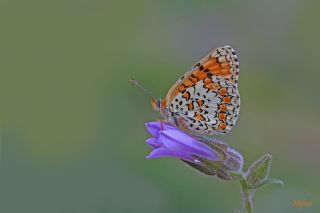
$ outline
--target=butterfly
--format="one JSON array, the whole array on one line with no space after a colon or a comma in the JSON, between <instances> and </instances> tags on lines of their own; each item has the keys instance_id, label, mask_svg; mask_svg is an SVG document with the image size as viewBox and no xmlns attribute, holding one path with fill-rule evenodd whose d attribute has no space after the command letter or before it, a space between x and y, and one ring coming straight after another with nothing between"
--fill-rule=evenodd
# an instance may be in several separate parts
<instances>
[{"instance_id":1,"label":"butterfly","mask_svg":"<svg viewBox=\"0 0 320 213\"><path fill-rule=\"evenodd\" d=\"M185 73L169 90L165 98L163 99L152 98L152 106L154 110L159 111L161 116L169 123L176 126L188 133L195 136L211 136L219 134L225 134L229 132L235 124L239 114L240 106L240 97L238 87L239 65L238 58L234 49L229 46L223 46L215 49L193 66L191 70Z\"/></svg>"}]
</instances>

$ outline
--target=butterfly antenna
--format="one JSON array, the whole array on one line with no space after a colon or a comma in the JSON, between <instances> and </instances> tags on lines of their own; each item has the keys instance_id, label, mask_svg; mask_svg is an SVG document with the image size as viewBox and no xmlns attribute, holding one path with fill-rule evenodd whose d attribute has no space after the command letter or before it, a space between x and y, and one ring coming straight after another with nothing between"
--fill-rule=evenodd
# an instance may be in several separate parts
<instances>
[{"instance_id":1,"label":"butterfly antenna","mask_svg":"<svg viewBox=\"0 0 320 213\"><path fill-rule=\"evenodd\" d=\"M154 97L153 93L148 89L146 88L138 82L137 81L133 79L129 79L129 83L134 86L136 86L144 91L153 97Z\"/></svg>"}]
</instances>

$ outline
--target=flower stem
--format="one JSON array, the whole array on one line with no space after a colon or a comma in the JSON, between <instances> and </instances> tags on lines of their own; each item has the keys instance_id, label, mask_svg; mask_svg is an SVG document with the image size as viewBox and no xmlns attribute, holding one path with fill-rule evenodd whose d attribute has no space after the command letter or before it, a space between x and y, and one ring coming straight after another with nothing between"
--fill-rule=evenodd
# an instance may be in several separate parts
<instances>
[{"instance_id":1,"label":"flower stem","mask_svg":"<svg viewBox=\"0 0 320 213\"><path fill-rule=\"evenodd\" d=\"M249 189L243 177L240 180L240 184L242 193L242 197L247 213L252 213L252 199L251 195L249 191Z\"/></svg>"}]
</instances>

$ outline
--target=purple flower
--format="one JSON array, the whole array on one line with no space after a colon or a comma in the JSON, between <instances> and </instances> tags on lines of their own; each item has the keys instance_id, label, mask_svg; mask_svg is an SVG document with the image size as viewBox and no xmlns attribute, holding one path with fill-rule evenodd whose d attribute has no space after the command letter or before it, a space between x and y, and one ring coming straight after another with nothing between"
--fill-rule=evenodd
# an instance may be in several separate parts
<instances>
[{"instance_id":1,"label":"purple flower","mask_svg":"<svg viewBox=\"0 0 320 213\"><path fill-rule=\"evenodd\" d=\"M156 122L150 122L146 123L146 127L153 137L146 140L146 143L154 149L146 158L149 159L164 157L174 157L180 159L192 167L207 175L216 176L221 179L226 180L234 179L233 178L232 174L242 172L243 162L243 158L241 154L233 149L223 142L213 138L197 138L192 137L175 127L167 123L158 121Z\"/></svg>"},{"instance_id":2,"label":"purple flower","mask_svg":"<svg viewBox=\"0 0 320 213\"><path fill-rule=\"evenodd\" d=\"M220 159L220 154L206 144L201 142L190 136L185 133L177 128L168 124L168 123L158 121L156 122L149 122L145 124L147 129L153 137L146 140L146 143L151 146L153 150L147 157L147 159L150 159L162 157L175 157L188 162L202 165L200 159L205 159L211 161L216 161Z\"/></svg>"}]
</instances>

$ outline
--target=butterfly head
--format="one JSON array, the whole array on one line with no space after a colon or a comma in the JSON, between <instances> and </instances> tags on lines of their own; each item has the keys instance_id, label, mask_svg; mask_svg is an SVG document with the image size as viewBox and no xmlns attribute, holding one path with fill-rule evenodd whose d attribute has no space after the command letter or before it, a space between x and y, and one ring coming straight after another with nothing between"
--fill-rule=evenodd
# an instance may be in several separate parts
<instances>
[{"instance_id":1,"label":"butterfly head","mask_svg":"<svg viewBox=\"0 0 320 213\"><path fill-rule=\"evenodd\" d=\"M166 107L166 100L159 99L155 98L153 98L151 102L152 106L152 107L155 111L159 111L161 113Z\"/></svg>"}]
</instances>

